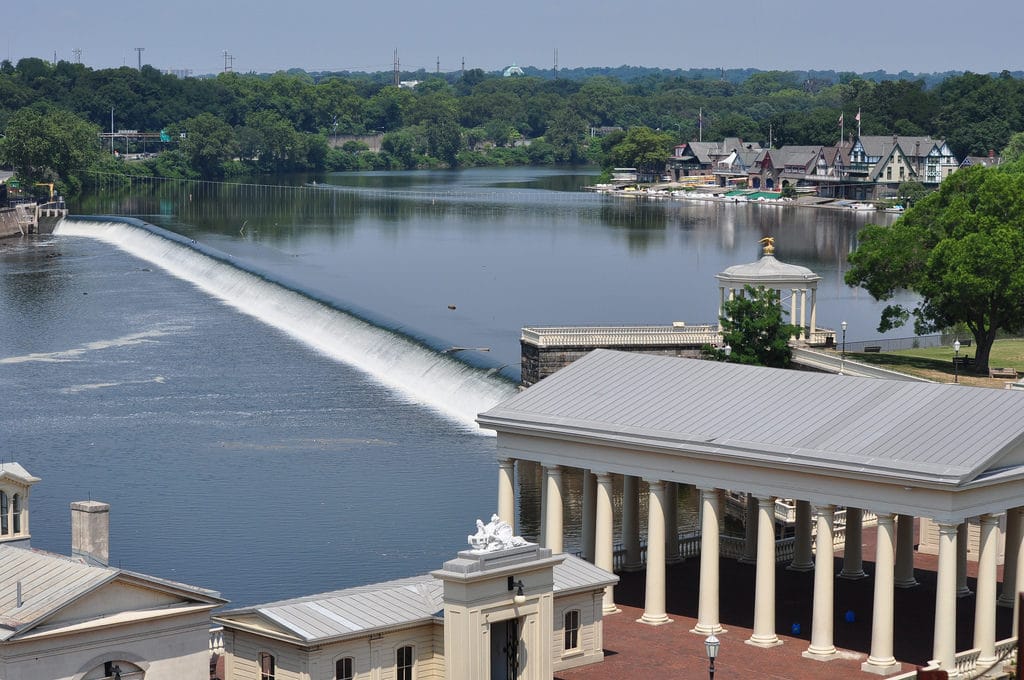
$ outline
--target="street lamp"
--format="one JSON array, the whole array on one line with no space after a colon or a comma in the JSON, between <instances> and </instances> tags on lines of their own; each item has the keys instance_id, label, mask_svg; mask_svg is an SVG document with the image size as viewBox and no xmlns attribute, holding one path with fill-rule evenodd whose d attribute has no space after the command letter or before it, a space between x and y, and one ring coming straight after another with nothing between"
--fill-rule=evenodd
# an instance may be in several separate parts
<instances>
[{"instance_id":1,"label":"street lamp","mask_svg":"<svg viewBox=\"0 0 1024 680\"><path fill-rule=\"evenodd\" d=\"M707 637L705 641L706 650L709 662L709 679L714 680L715 664L715 660L718 654L720 642L716 636L713 634Z\"/></svg>"},{"instance_id":2,"label":"street lamp","mask_svg":"<svg viewBox=\"0 0 1024 680\"><path fill-rule=\"evenodd\" d=\"M954 366L954 383L958 385L958 366L959 362L958 357L959 350L961 345L958 339L953 342L954 353L955 353L953 362Z\"/></svg>"},{"instance_id":3,"label":"street lamp","mask_svg":"<svg viewBox=\"0 0 1024 680\"><path fill-rule=\"evenodd\" d=\"M728 362L728 358L731 356L732 350L731 346L728 344L726 344L723 349L726 359Z\"/></svg>"},{"instance_id":4,"label":"street lamp","mask_svg":"<svg viewBox=\"0 0 1024 680\"><path fill-rule=\"evenodd\" d=\"M843 371L845 362L845 347L847 326L847 322L845 320L841 322L842 337L841 352L841 362L840 366L839 375L843 375Z\"/></svg>"}]
</instances>

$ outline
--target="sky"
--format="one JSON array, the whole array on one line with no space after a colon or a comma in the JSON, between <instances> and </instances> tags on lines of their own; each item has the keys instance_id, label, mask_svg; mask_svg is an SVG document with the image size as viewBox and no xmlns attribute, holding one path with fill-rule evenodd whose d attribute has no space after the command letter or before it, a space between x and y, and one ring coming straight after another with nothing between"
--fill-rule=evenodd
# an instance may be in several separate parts
<instances>
[{"instance_id":1,"label":"sky","mask_svg":"<svg viewBox=\"0 0 1024 680\"><path fill-rule=\"evenodd\" d=\"M227 61L235 71L263 73L298 68L308 71L391 71L396 50L402 70L456 71L464 67L492 71L514 64L544 68L562 68L623 65L672 68L756 68L766 70L907 71L918 73L954 71L994 72L1024 69L1019 31L1024 22L1024 3L1019 0L861 0L854 2L787 0L782 2L665 0L614 3L607 0L524 0L502 3L479 0L392 0L386 2L340 0L268 1L206 0L133 0L18 2L11 0L0 25L0 59L38 58L77 61L95 69L137 65L141 47L142 62L161 70L188 69L196 75L221 72Z\"/></svg>"}]
</instances>

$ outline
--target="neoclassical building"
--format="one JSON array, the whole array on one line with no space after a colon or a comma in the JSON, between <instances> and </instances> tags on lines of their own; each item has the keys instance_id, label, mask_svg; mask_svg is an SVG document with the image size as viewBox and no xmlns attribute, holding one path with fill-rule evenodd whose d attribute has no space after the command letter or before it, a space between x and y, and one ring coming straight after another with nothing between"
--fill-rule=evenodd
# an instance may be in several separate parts
<instances>
[{"instance_id":1,"label":"neoclassical building","mask_svg":"<svg viewBox=\"0 0 1024 680\"><path fill-rule=\"evenodd\" d=\"M521 541L496 550L465 550L430 574L225 611L214 619L224 627L225 680L550 680L555 671L603 661L603 598L605 589L617 582L618 577L576 557Z\"/></svg>"},{"instance_id":2,"label":"neoclassical building","mask_svg":"<svg viewBox=\"0 0 1024 680\"><path fill-rule=\"evenodd\" d=\"M834 658L834 578L862 578L861 519L865 510L877 515L877 548L874 561L870 654L862 670L885 675L900 671L894 655L894 589L913 579L913 519L925 518L936 527L938 560L933 651L934 665L956 673L957 651L958 530L972 517L979 527L973 664L980 668L997 662L996 609L1000 596L997 575L997 524L1004 515L1007 526L1004 602L1013 603L1021 565L1021 517L1024 482L1024 397L1015 391L871 379L601 350L597 350L477 417L481 427L496 431L499 462L498 513L513 523L515 460L534 461L545 468L542 543L556 552L563 550L563 469L584 469L582 550L598 567L613 569L612 476L623 476L622 540L629 560L639 557L637 492L643 479L649 488L643 623L666 625L666 537L674 534L674 495L679 484L694 485L701 493L700 584L672 584L699 588L696 635L722 632L719 614L720 499L724 490L752 497L756 575L751 646L766 647L782 644L775 631L775 499L797 499L794 568L813 570L813 616L811 640L803 656L824 661ZM846 514L846 541L842 574L834 573L834 516L841 506ZM613 586L604 595L604 612L615 610Z\"/></svg>"},{"instance_id":3,"label":"neoclassical building","mask_svg":"<svg viewBox=\"0 0 1024 680\"><path fill-rule=\"evenodd\" d=\"M71 503L72 555L65 556L32 548L29 530L29 491L38 480L17 463L0 463L0 672L2 680L208 680L210 672L210 611L226 602L216 592L109 566L109 505L95 500Z\"/></svg>"}]
</instances>

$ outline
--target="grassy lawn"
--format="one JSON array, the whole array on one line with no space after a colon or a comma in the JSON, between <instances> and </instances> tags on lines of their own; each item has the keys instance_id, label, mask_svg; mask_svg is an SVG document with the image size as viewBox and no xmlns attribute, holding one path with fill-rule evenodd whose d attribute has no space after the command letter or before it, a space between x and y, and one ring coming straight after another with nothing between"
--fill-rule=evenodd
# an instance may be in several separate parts
<instances>
[{"instance_id":1,"label":"grassy lawn","mask_svg":"<svg viewBox=\"0 0 1024 680\"><path fill-rule=\"evenodd\" d=\"M915 349L895 351L886 353L847 353L850 360L876 365L939 382L951 382L955 379L952 361L954 354L952 347L945 346L923 349ZM993 367L1007 367L1014 368L1020 373L1024 373L1024 339L996 340L991 351L989 365ZM970 385L1003 388L1008 380L989 378L987 374L981 375L969 371L958 374L959 382ZM974 345L960 348L960 357L974 357Z\"/></svg>"}]
</instances>

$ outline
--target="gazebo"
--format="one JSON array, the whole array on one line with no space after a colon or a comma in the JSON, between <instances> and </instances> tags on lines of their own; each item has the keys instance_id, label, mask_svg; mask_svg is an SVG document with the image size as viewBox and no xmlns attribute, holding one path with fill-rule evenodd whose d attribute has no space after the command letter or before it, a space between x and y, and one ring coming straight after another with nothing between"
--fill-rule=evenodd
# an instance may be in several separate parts
<instances>
[{"instance_id":1,"label":"gazebo","mask_svg":"<svg viewBox=\"0 0 1024 680\"><path fill-rule=\"evenodd\" d=\"M781 303L784 290L790 294L790 323L801 328L797 339L806 340L814 344L825 344L816 338L816 289L821 277L806 267L784 263L774 257L774 237L766 237L760 241L764 244L762 257L756 262L729 267L715 276L719 283L719 304L718 317L722 316L724 302L742 294L744 287L748 285L775 291ZM810 290L810 327L807 329L807 295Z\"/></svg>"}]
</instances>

